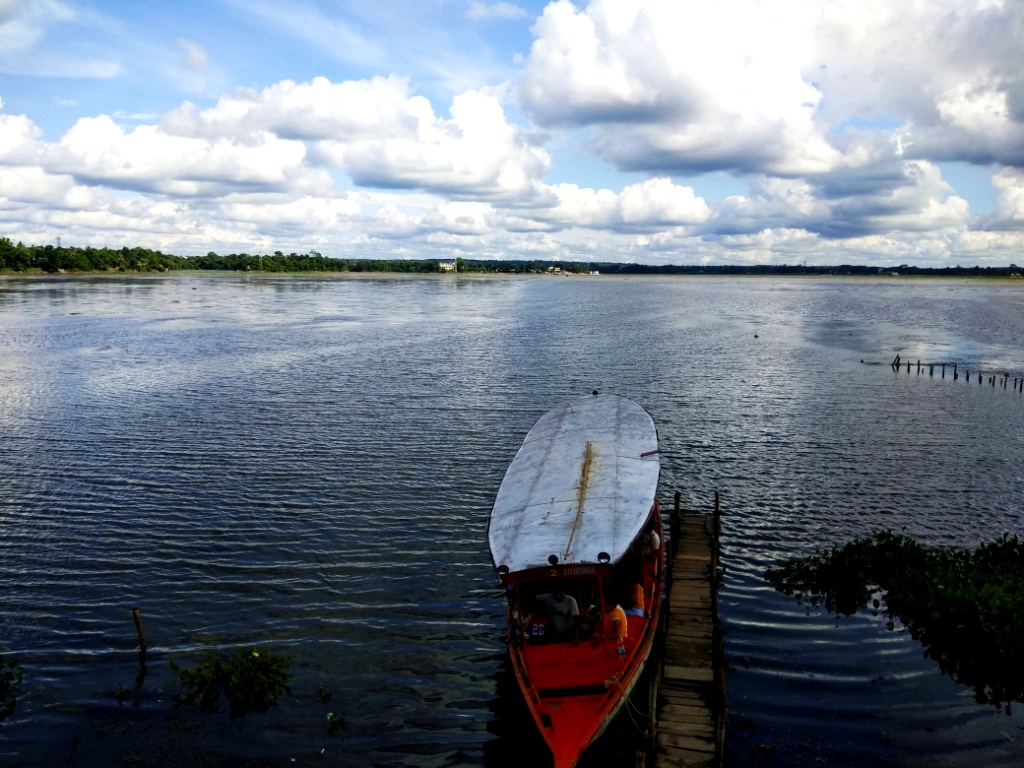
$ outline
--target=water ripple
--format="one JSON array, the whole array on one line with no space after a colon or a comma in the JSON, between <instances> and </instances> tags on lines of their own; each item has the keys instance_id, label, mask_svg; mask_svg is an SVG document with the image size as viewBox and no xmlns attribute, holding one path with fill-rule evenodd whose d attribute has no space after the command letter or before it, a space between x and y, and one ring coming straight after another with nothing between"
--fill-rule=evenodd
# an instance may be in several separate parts
<instances>
[{"instance_id":1,"label":"water ripple","mask_svg":"<svg viewBox=\"0 0 1024 768\"><path fill-rule=\"evenodd\" d=\"M859 281L688 279L372 279L175 276L0 282L0 648L26 667L25 691L0 735L0 763L31 766L118 765L131 753L154 765L188 764L505 765L511 753L527 764L543 759L502 658L503 605L486 546L486 515L507 464L532 422L551 406L594 389L631 396L652 411L662 441L663 495L681 490L688 509L706 510L716 489L725 509L721 611L727 634L730 763L787 765L1019 765L1024 721L981 706L937 670L906 631L867 611L840 620L774 592L761 577L774 562L889 526L937 544L971 545L1009 530L1024 536L1024 397L1000 389L889 370L894 354L1023 374L1021 293L992 282ZM205 648L259 644L293 655L293 695L266 715L234 723L170 709L175 683L166 661L196 661ZM135 690L139 669L131 607L140 606L150 647L146 678ZM601 755L631 755L629 725L609 738ZM328 708L344 712L346 729L334 738L325 734ZM113 701L118 686L131 691L134 705ZM321 683L335 694L328 706L315 697Z\"/></svg>"}]
</instances>

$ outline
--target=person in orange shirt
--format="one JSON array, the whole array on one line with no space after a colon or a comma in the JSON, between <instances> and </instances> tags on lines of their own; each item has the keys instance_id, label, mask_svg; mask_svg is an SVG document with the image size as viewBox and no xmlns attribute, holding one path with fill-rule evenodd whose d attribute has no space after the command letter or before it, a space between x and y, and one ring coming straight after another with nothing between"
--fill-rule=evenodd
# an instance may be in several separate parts
<instances>
[{"instance_id":1,"label":"person in orange shirt","mask_svg":"<svg viewBox=\"0 0 1024 768\"><path fill-rule=\"evenodd\" d=\"M609 640L616 641L620 638L625 639L628 635L628 629L627 625L626 614L620 605L614 603L613 607L606 608L605 619L605 637ZM612 605L609 601L608 605Z\"/></svg>"},{"instance_id":2,"label":"person in orange shirt","mask_svg":"<svg viewBox=\"0 0 1024 768\"><path fill-rule=\"evenodd\" d=\"M642 584L636 583L629 588L629 594L625 603L629 606L625 612L628 615L632 615L645 617L645 603L644 590Z\"/></svg>"},{"instance_id":3,"label":"person in orange shirt","mask_svg":"<svg viewBox=\"0 0 1024 768\"><path fill-rule=\"evenodd\" d=\"M617 642L626 638L628 634L626 615L621 606L614 602L606 595L602 595L601 604L603 608L597 627L591 638L591 644L596 645L602 640Z\"/></svg>"}]
</instances>

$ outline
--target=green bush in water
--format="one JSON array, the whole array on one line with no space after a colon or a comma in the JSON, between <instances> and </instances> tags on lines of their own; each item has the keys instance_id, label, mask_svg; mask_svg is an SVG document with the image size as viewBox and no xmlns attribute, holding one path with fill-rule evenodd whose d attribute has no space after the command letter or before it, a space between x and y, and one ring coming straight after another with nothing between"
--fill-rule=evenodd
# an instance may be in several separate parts
<instances>
[{"instance_id":1,"label":"green bush in water","mask_svg":"<svg viewBox=\"0 0 1024 768\"><path fill-rule=\"evenodd\" d=\"M291 661L288 657L270 654L265 648L239 648L234 657L223 655L212 649L206 652L203 659L195 669L184 669L174 662L169 665L179 677L182 687L175 699L175 706L196 706L203 711L212 712L217 710L222 693L228 698L231 717L241 717L251 712L266 712L279 696L289 691L288 684L291 678L290 667Z\"/></svg>"},{"instance_id":2,"label":"green bush in water","mask_svg":"<svg viewBox=\"0 0 1024 768\"><path fill-rule=\"evenodd\" d=\"M841 546L818 551L808 557L789 559L766 571L765 578L782 592L823 605L833 613L851 615L880 592L891 630L896 617L925 648L926 655L939 663L941 669L959 682L974 688L977 701L996 705L1024 699L1024 544L1011 534L973 550L924 546L912 538L886 530Z\"/></svg>"}]
</instances>

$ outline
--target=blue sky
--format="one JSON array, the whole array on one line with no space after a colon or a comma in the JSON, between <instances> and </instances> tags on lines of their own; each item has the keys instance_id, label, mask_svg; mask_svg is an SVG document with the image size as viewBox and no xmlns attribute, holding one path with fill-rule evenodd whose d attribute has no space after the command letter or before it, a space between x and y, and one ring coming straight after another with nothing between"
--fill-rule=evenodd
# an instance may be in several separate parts
<instances>
[{"instance_id":1,"label":"blue sky","mask_svg":"<svg viewBox=\"0 0 1024 768\"><path fill-rule=\"evenodd\" d=\"M65 0L0 0L0 236L35 244L140 245L179 254L316 250L336 257L548 259L655 263L1004 265L1024 260L1024 4L1013 0L878 0L870 5L852 0L723 0L713 5L669 0L559 2L268 0L143 3Z\"/></svg>"}]
</instances>

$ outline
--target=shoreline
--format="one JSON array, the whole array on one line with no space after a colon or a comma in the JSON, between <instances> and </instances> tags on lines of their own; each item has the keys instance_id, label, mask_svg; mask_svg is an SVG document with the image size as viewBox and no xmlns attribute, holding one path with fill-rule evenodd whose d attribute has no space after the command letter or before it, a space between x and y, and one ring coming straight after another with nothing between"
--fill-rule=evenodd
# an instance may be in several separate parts
<instances>
[{"instance_id":1,"label":"shoreline","mask_svg":"<svg viewBox=\"0 0 1024 768\"><path fill-rule=\"evenodd\" d=\"M591 280L633 278L716 279L779 279L855 281L932 281L937 280L1019 282L1024 286L1024 275L953 274L876 274L782 273L742 272L730 273L685 272L604 273L600 274L487 272L433 273L374 271L273 271L199 270L142 270L73 272L61 271L52 273L39 270L25 271L0 271L0 281L27 279L32 280L57 280L145 278L165 279L169 278L206 276L214 278L243 277L254 279L280 278L353 279L455 279L534 278L557 279L571 278Z\"/></svg>"}]
</instances>

